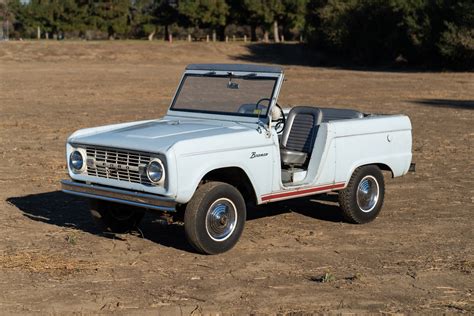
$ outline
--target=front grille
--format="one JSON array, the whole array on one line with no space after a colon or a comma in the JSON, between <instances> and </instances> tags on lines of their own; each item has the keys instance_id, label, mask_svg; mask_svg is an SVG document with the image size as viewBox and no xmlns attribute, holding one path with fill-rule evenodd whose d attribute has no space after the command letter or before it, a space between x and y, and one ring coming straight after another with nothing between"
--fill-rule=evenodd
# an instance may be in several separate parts
<instances>
[{"instance_id":1,"label":"front grille","mask_svg":"<svg viewBox=\"0 0 474 316\"><path fill-rule=\"evenodd\" d=\"M86 146L87 158L87 175L130 182L148 185L152 184L147 177L144 171L145 167L152 158L150 155L136 152L131 152L124 150L120 150L105 148L92 147Z\"/></svg>"}]
</instances>

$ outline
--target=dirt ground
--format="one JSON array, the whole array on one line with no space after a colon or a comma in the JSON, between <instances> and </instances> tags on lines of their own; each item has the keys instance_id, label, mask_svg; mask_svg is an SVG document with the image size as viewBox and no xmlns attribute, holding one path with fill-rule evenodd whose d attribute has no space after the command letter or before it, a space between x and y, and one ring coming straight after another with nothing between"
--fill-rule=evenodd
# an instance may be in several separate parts
<instances>
[{"instance_id":1,"label":"dirt ground","mask_svg":"<svg viewBox=\"0 0 474 316\"><path fill-rule=\"evenodd\" d=\"M125 314L179 314L219 312L240 314L329 312L426 313L474 313L474 158L474 73L357 70L300 66L300 51L288 46L282 59L276 47L272 55L258 56L252 46L232 43L207 44L203 43L93 42L51 42L0 42L0 313L98 313L119 312ZM367 112L408 114L412 120L414 139L413 153L418 172L396 179L386 178L386 201L379 218L367 225L353 225L343 222L333 196L319 196L269 206L251 211L242 239L234 249L222 255L205 256L194 253L186 243L182 226L164 225L154 216L148 215L137 233L112 237L102 235L89 218L87 201L60 193L59 181L67 177L65 161L65 139L78 128L159 117L164 115L185 64L201 62L271 62L272 56L285 67L287 79L279 100L282 105L309 104L332 107L348 107Z\"/></svg>"}]
</instances>

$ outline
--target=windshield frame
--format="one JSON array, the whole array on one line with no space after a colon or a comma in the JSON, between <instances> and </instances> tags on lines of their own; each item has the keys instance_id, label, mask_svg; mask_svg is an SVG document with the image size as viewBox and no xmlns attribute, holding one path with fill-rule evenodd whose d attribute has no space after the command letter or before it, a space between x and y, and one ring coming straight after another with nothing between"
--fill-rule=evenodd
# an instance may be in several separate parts
<instances>
[{"instance_id":1,"label":"windshield frame","mask_svg":"<svg viewBox=\"0 0 474 316\"><path fill-rule=\"evenodd\" d=\"M258 72L216 71L211 70L207 71L199 70L186 70L183 75L170 105L167 115L174 116L181 116L195 118L204 118L235 121L252 122L254 123L260 121L267 122L271 109L276 102L281 86L283 79L283 73ZM206 110L185 109L173 108L184 84L187 76L218 77L229 78L229 73L231 73L233 78L240 78L245 77L250 78L247 80L275 80L270 98L271 101L265 113L256 114L244 113L237 113Z\"/></svg>"}]
</instances>

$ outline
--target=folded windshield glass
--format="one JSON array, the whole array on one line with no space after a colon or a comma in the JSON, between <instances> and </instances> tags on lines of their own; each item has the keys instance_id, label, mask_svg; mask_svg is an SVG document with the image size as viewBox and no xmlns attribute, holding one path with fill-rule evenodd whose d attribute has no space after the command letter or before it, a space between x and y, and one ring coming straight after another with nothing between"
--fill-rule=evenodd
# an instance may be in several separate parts
<instances>
[{"instance_id":1,"label":"folded windshield glass","mask_svg":"<svg viewBox=\"0 0 474 316\"><path fill-rule=\"evenodd\" d=\"M172 110L183 111L198 112L256 117L266 116L268 109L276 84L277 78L269 77L259 77L254 74L243 76L235 76L231 74L223 76L209 74L203 75L186 74L183 79L177 94L171 108Z\"/></svg>"}]
</instances>

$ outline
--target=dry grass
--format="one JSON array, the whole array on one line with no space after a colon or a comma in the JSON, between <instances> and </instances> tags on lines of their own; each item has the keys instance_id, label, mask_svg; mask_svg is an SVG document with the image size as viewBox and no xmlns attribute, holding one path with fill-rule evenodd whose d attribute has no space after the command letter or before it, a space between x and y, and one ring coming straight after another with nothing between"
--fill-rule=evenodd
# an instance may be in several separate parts
<instances>
[{"instance_id":1,"label":"dry grass","mask_svg":"<svg viewBox=\"0 0 474 316\"><path fill-rule=\"evenodd\" d=\"M94 270L98 267L97 263L89 261L79 260L72 258L67 258L62 255L47 253L42 253L39 251L31 251L20 251L12 253L0 253L0 269L26 270L26 271L38 273L45 272L56 274L68 274L80 272L86 270Z\"/></svg>"}]
</instances>

